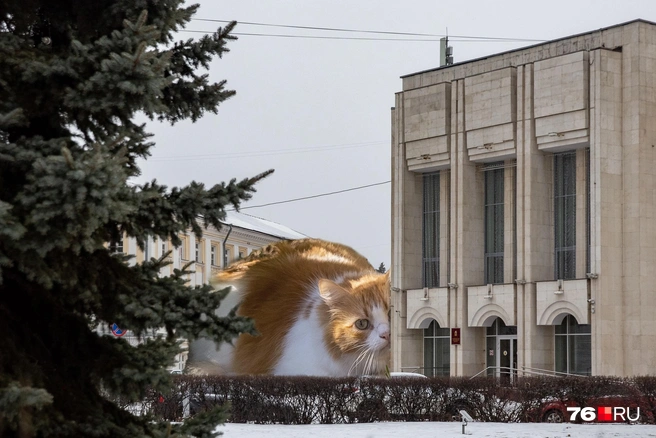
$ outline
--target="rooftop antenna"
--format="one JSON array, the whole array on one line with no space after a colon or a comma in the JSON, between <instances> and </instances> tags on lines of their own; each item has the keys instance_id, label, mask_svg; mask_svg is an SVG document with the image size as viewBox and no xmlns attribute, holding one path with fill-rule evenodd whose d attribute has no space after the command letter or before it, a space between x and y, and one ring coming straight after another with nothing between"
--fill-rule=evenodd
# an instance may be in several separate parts
<instances>
[{"instance_id":1,"label":"rooftop antenna","mask_svg":"<svg viewBox=\"0 0 656 438\"><path fill-rule=\"evenodd\" d=\"M444 66L448 66L453 64L453 48L448 45L448 27L446 30L446 36L440 39L440 67Z\"/></svg>"}]
</instances>

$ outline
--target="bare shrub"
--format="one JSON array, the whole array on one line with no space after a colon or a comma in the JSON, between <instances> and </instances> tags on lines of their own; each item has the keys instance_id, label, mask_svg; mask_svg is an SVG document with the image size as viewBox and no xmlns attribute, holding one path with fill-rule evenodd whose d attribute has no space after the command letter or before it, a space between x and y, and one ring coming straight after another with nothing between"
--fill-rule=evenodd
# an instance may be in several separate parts
<instances>
[{"instance_id":1,"label":"bare shrub","mask_svg":"<svg viewBox=\"0 0 656 438\"><path fill-rule=\"evenodd\" d=\"M641 410L641 422L653 422L656 411L656 376L644 376L629 378L604 377L523 377L515 380L512 385L491 377L470 378L342 378L255 376L182 376L174 377L175 387L169 394L150 392L141 403L130 403L118 399L113 401L126 409L140 410L136 413L176 422L220 407L230 408L229 422L268 424L350 423L380 421L460 421L463 408L478 421L501 422L527 422L542 421L547 404L557 402L563 412L567 406L618 406Z\"/></svg>"}]
</instances>

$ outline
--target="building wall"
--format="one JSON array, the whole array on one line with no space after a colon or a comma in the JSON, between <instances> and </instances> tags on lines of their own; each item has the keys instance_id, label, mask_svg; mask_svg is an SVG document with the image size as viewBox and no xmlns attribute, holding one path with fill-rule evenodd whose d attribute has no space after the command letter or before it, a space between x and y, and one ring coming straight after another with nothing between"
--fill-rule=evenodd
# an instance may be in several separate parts
<instances>
[{"instance_id":1,"label":"building wall","mask_svg":"<svg viewBox=\"0 0 656 438\"><path fill-rule=\"evenodd\" d=\"M574 315L580 324L591 324L592 374L633 375L650 373L656 357L656 299L653 265L656 261L655 190L656 130L656 24L637 21L473 61L406 76L392 112L392 227L393 335L392 368L399 371L423 363L423 329L433 318L443 327L461 328L461 344L451 346L451 375L473 375L486 367L485 328L497 317L517 327L518 367L554 370L554 327L566 315ZM553 153L576 150L576 279L556 282L554 259L554 180ZM504 281L502 285L484 286L484 181L483 164L493 162L505 163ZM441 173L440 251L440 288L422 290L422 173L437 171Z\"/></svg>"},{"instance_id":2,"label":"building wall","mask_svg":"<svg viewBox=\"0 0 656 438\"><path fill-rule=\"evenodd\" d=\"M183 244L174 248L170 241L149 237L143 249L139 248L134 238L124 237L122 251L135 257L131 259L130 264L141 263L148 258L159 258L168 253L167 259L172 263L159 271L161 276L172 275L174 269L180 269L188 264L187 270L191 271L187 276L190 287L209 283L213 275L237 259L247 256L253 251L286 238L298 238L303 236L297 233L281 237L270 235L254 230L228 225L224 225L220 230L212 226L203 227L203 236L199 241L190 229L179 236ZM180 373L184 370L188 356L188 343L186 339L181 339L183 351L175 357L174 364L168 368L172 373ZM138 337L128 329L124 335L126 340L132 345L137 345L152 336L165 336L166 332L162 329ZM100 334L109 336L113 335L110 327L102 326L97 330ZM216 249L215 263L212 264L211 249L214 245ZM228 250L227 263L223 256L223 250ZM196 242L199 242L199 253L196 259Z\"/></svg>"},{"instance_id":3,"label":"building wall","mask_svg":"<svg viewBox=\"0 0 656 438\"><path fill-rule=\"evenodd\" d=\"M406 163L406 152L403 127L399 121L403 119L403 107L398 100L402 97L397 95L397 110L393 110L392 138L399 139L393 143L397 148L392 158L392 173L396 181L393 188L392 199L393 217L398 218L398 226L392 225L393 252L391 271L392 281L395 286L391 293L391 318L392 344L396 346L392 351L391 362L398 364L398 370L409 371L422 367L423 361L422 349L423 343L421 332L407 329L407 289L419 288L422 274L421 260L422 242L422 175L404 171Z\"/></svg>"}]
</instances>

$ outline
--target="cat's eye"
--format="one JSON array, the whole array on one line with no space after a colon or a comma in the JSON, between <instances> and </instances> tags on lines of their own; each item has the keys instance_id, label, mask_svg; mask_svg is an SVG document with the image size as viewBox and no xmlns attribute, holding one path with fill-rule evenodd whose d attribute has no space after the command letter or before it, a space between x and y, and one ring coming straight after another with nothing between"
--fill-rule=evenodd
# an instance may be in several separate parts
<instances>
[{"instance_id":1,"label":"cat's eye","mask_svg":"<svg viewBox=\"0 0 656 438\"><path fill-rule=\"evenodd\" d=\"M360 330L364 330L368 329L370 324L369 320L365 319L358 319L355 323L355 327Z\"/></svg>"}]
</instances>

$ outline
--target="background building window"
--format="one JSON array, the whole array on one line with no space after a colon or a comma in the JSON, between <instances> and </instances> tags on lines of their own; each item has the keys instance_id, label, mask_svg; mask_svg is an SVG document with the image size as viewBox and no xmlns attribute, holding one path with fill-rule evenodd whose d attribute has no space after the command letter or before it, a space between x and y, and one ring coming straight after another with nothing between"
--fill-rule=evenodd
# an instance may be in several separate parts
<instances>
[{"instance_id":1,"label":"background building window","mask_svg":"<svg viewBox=\"0 0 656 438\"><path fill-rule=\"evenodd\" d=\"M150 260L151 256L151 249L150 245L151 241L150 237L147 237L145 242L144 249L144 260L146 261Z\"/></svg>"},{"instance_id":2,"label":"background building window","mask_svg":"<svg viewBox=\"0 0 656 438\"><path fill-rule=\"evenodd\" d=\"M423 244L422 248L423 270L423 287L438 287L440 274L439 269L439 225L440 227L439 194L440 187L439 178L439 172L423 175Z\"/></svg>"},{"instance_id":3,"label":"background building window","mask_svg":"<svg viewBox=\"0 0 656 438\"><path fill-rule=\"evenodd\" d=\"M504 282L503 274L504 272L504 176L503 161L486 165L484 170L485 180L485 186L484 217L485 224L484 235L485 244L484 253L485 258L484 275L484 280L485 284L496 284Z\"/></svg>"},{"instance_id":4,"label":"background building window","mask_svg":"<svg viewBox=\"0 0 656 438\"><path fill-rule=\"evenodd\" d=\"M232 262L233 260L233 246L231 245L225 245L224 247L223 262L223 266L224 268L228 266L228 264Z\"/></svg>"},{"instance_id":5,"label":"background building window","mask_svg":"<svg viewBox=\"0 0 656 438\"><path fill-rule=\"evenodd\" d=\"M576 277L576 152L554 154L554 220L555 242L555 259L554 263L555 271L555 279L572 279Z\"/></svg>"},{"instance_id":6,"label":"background building window","mask_svg":"<svg viewBox=\"0 0 656 438\"><path fill-rule=\"evenodd\" d=\"M181 244L179 248L179 253L181 261L182 260L187 260L187 240L186 235L185 237L181 237Z\"/></svg>"},{"instance_id":7,"label":"background building window","mask_svg":"<svg viewBox=\"0 0 656 438\"><path fill-rule=\"evenodd\" d=\"M112 254L113 253L124 253L123 240L124 239L120 239L116 241L111 243L110 242L109 249Z\"/></svg>"},{"instance_id":8,"label":"background building window","mask_svg":"<svg viewBox=\"0 0 656 438\"><path fill-rule=\"evenodd\" d=\"M200 263L202 263L202 251L201 253L202 246L201 242L197 241L195 243L195 262Z\"/></svg>"},{"instance_id":9,"label":"background building window","mask_svg":"<svg viewBox=\"0 0 656 438\"><path fill-rule=\"evenodd\" d=\"M588 324L578 324L575 318L571 315L567 315L559 325L555 326L555 367L557 372L582 375L591 375L591 326Z\"/></svg>"},{"instance_id":10,"label":"background building window","mask_svg":"<svg viewBox=\"0 0 656 438\"><path fill-rule=\"evenodd\" d=\"M450 332L449 328L440 328L439 324L433 320L430 324L428 328L424 329L424 374L429 377L434 376L450 376Z\"/></svg>"},{"instance_id":11,"label":"background building window","mask_svg":"<svg viewBox=\"0 0 656 438\"><path fill-rule=\"evenodd\" d=\"M217 266L217 261L216 257L217 253L217 249L216 245L211 245L211 265L213 266Z\"/></svg>"}]
</instances>

